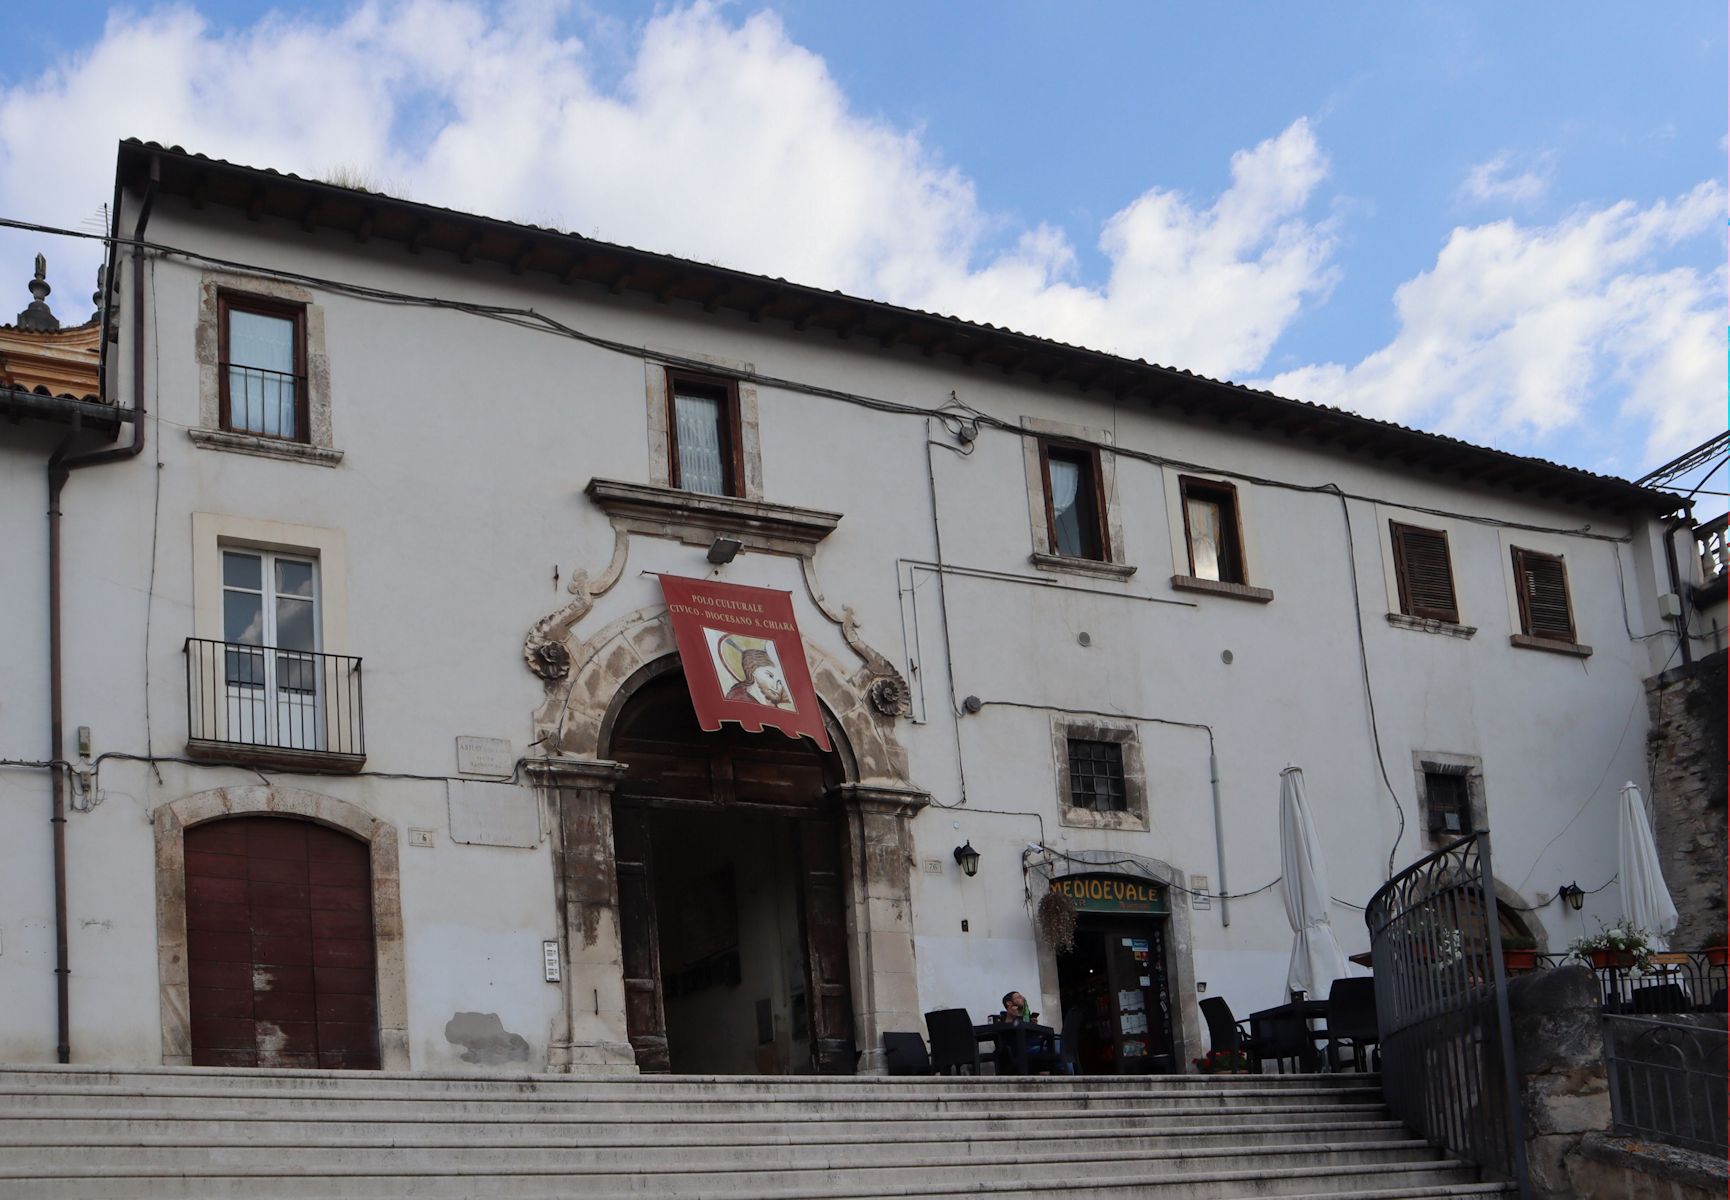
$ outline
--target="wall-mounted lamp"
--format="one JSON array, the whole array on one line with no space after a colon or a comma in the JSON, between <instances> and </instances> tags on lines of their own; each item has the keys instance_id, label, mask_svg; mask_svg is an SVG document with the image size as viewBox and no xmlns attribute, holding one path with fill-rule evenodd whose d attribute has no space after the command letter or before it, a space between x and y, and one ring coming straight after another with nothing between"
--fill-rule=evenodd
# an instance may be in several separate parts
<instances>
[{"instance_id":1,"label":"wall-mounted lamp","mask_svg":"<svg viewBox=\"0 0 1730 1200\"><path fill-rule=\"evenodd\" d=\"M740 540L723 535L716 535L707 552L707 560L714 565L723 565L732 562L742 548L742 544Z\"/></svg>"},{"instance_id":2,"label":"wall-mounted lamp","mask_svg":"<svg viewBox=\"0 0 1730 1200\"><path fill-rule=\"evenodd\" d=\"M1575 882L1571 882L1559 888L1557 894L1573 911L1580 911L1583 907L1585 893Z\"/></svg>"},{"instance_id":3,"label":"wall-mounted lamp","mask_svg":"<svg viewBox=\"0 0 1730 1200\"><path fill-rule=\"evenodd\" d=\"M971 877L976 876L980 859L980 853L974 849L969 841L954 849L954 857L966 876Z\"/></svg>"}]
</instances>

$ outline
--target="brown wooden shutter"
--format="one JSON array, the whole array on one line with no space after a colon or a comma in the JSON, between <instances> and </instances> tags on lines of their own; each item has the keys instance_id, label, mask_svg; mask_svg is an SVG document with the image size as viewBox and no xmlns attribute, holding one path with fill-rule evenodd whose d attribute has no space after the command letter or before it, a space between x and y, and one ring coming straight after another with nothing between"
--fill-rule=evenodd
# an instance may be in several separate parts
<instances>
[{"instance_id":1,"label":"brown wooden shutter","mask_svg":"<svg viewBox=\"0 0 1730 1200\"><path fill-rule=\"evenodd\" d=\"M1458 623L1459 613L1451 567L1446 531L1432 530L1394 523L1390 524L1401 611L1409 616Z\"/></svg>"},{"instance_id":2,"label":"brown wooden shutter","mask_svg":"<svg viewBox=\"0 0 1730 1200\"><path fill-rule=\"evenodd\" d=\"M1564 561L1560 557L1515 547L1512 552L1523 630L1529 636L1571 642L1575 640Z\"/></svg>"}]
</instances>

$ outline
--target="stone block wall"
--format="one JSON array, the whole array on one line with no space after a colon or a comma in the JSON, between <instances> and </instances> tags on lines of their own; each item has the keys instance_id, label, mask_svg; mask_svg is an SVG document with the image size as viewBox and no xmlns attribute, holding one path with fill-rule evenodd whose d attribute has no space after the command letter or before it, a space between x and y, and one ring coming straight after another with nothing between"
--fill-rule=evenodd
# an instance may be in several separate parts
<instances>
[{"instance_id":1,"label":"stone block wall","mask_svg":"<svg viewBox=\"0 0 1730 1200\"><path fill-rule=\"evenodd\" d=\"M1509 982L1508 993L1533 1200L1721 1200L1730 1184L1730 1168L1715 1158L1643 1140L1613 1136L1608 1070L1605 1062L1599 985L1595 972L1584 966L1567 966L1516 977ZM1720 1016L1676 1019L1718 1024Z\"/></svg>"},{"instance_id":2,"label":"stone block wall","mask_svg":"<svg viewBox=\"0 0 1730 1200\"><path fill-rule=\"evenodd\" d=\"M1646 682L1650 721L1649 746L1652 770L1651 817L1664 875L1680 917L1670 944L1678 950L1726 944L1726 896L1727 826L1726 783L1726 654L1721 652L1695 662L1688 671L1667 673Z\"/></svg>"}]
</instances>

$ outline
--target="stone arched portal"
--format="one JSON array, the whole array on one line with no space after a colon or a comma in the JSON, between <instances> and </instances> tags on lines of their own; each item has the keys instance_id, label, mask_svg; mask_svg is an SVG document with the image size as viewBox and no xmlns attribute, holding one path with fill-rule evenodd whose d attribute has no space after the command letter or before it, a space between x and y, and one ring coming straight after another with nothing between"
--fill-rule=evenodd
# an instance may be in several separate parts
<instances>
[{"instance_id":1,"label":"stone arched portal","mask_svg":"<svg viewBox=\"0 0 1730 1200\"><path fill-rule=\"evenodd\" d=\"M568 1070L633 1070L636 1062L629 1035L612 794L629 768L613 757L612 736L620 714L636 692L680 668L664 609L640 610L602 629L572 656L568 676L548 682L548 701L536 718L543 744L560 752L527 765L548 798L559 839L557 885L564 922L568 1037L553 1047L552 1066ZM882 674L868 665L851 677L817 647L805 643L813 678L842 767L842 780L828 791L844 829L842 886L852 991L853 1033L863 1072L880 1069L882 1031L918 1027L920 1019L913 944L911 820L930 797L906 782L906 755L894 737L893 723L905 698L882 686Z\"/></svg>"}]
</instances>

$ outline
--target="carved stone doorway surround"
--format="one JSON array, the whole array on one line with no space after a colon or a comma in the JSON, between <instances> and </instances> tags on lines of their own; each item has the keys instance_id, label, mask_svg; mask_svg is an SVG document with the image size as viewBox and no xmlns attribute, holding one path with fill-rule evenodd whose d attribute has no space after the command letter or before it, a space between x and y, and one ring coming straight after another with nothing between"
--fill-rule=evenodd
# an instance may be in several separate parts
<instances>
[{"instance_id":1,"label":"carved stone doorway surround","mask_svg":"<svg viewBox=\"0 0 1730 1200\"><path fill-rule=\"evenodd\" d=\"M326 795L293 787L253 785L205 790L155 808L152 817L155 841L160 999L163 1066L191 1065L190 995L187 950L184 830L220 818L251 815L299 818L347 832L368 845L372 890L380 1060L382 1070L410 1070L397 830L393 825L374 817L357 805Z\"/></svg>"},{"instance_id":2,"label":"carved stone doorway surround","mask_svg":"<svg viewBox=\"0 0 1730 1200\"><path fill-rule=\"evenodd\" d=\"M557 834L555 880L565 945L565 1036L555 1040L549 1058L549 1069L578 1073L636 1073L635 1057L628 1036L617 879L614 858L612 797L626 764L607 760L560 757L530 761L526 770L548 797ZM913 862L911 821L930 799L919 789L889 784L843 783L829 794L842 807L847 839L847 915L855 1042L861 1053L859 1073L879 1073L882 1068L881 1034L886 1030L917 1029L921 1023L914 955L911 885Z\"/></svg>"},{"instance_id":3,"label":"carved stone doorway surround","mask_svg":"<svg viewBox=\"0 0 1730 1200\"><path fill-rule=\"evenodd\" d=\"M1166 932L1167 976L1173 1007L1173 1028L1174 1058L1179 1074L1188 1071L1190 1060L1201 1053L1203 1024L1196 989L1190 907L1186 892L1179 891L1184 877L1166 861L1137 856L1131 856L1146 877L1166 885L1171 900ZM1036 940L1041 990L1048 1002L1059 1000L1060 992L1057 954L1042 936ZM1114 869L1077 859L1051 872L1047 879Z\"/></svg>"}]
</instances>

